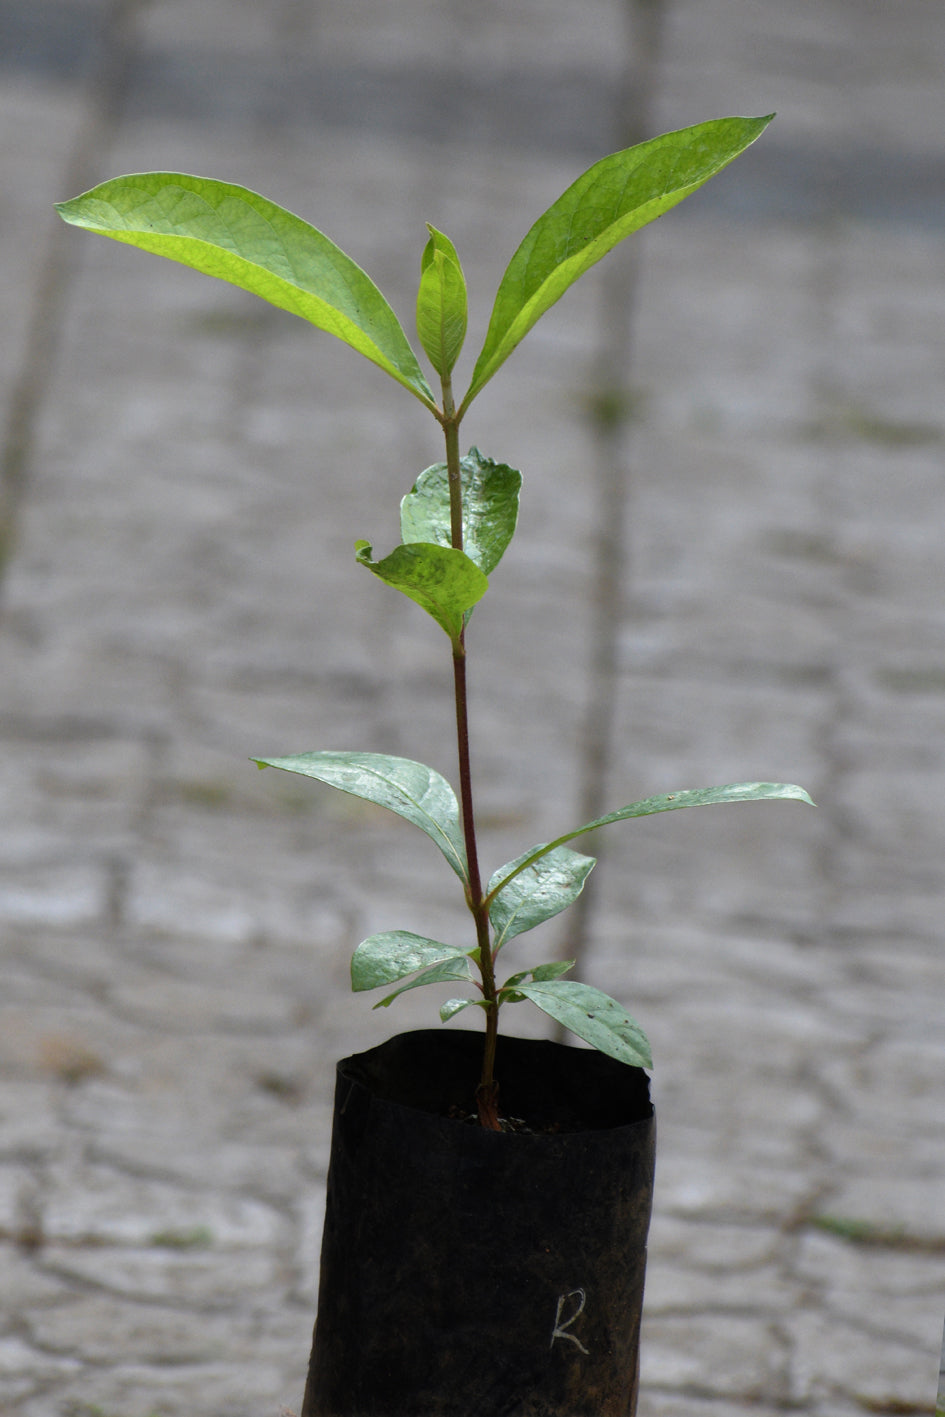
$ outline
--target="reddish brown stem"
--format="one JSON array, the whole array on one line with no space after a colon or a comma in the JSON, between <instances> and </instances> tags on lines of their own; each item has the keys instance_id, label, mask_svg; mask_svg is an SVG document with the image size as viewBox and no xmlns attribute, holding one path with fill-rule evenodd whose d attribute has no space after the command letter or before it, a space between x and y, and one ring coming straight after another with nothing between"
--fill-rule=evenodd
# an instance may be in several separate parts
<instances>
[{"instance_id":1,"label":"reddish brown stem","mask_svg":"<svg viewBox=\"0 0 945 1417\"><path fill-rule=\"evenodd\" d=\"M483 997L486 1007L486 1029L481 1077L476 1096L481 1125L493 1130L501 1130L496 1106L498 1091L494 1076L498 1015L499 1008L490 935L488 910L484 902L478 856L473 800L468 721L465 628L453 642L454 688L462 822L467 857L469 904L475 923ZM451 519L451 542L454 549L463 550L463 516L461 470L458 436L458 419L455 412L449 378L443 378L443 425L445 435Z\"/></svg>"}]
</instances>

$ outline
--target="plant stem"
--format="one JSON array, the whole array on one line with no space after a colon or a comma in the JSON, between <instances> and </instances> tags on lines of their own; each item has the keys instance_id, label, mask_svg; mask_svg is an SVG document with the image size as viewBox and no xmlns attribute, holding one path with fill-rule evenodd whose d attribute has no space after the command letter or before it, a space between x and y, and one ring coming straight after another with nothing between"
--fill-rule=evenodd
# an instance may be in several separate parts
<instances>
[{"instance_id":1,"label":"plant stem","mask_svg":"<svg viewBox=\"0 0 945 1417\"><path fill-rule=\"evenodd\" d=\"M451 527L451 543L454 549L463 550L463 517L461 471L459 447L459 421L453 401L450 377L446 376L442 379L443 399L443 416L442 423L446 446L446 455L450 501Z\"/></svg>"},{"instance_id":2,"label":"plant stem","mask_svg":"<svg viewBox=\"0 0 945 1417\"><path fill-rule=\"evenodd\" d=\"M497 1109L497 1089L494 1073L498 1017L498 1003L487 906L484 901L478 857L473 801L468 720L465 627L453 642L454 688L462 820L469 876L469 906L475 922L483 996L486 1007L486 1031L481 1078L477 1091L477 1104L481 1126L500 1131ZM451 382L448 375L442 378L443 400L442 424L445 436L451 520L451 543L454 549L463 550L463 514L461 469L458 435L459 421L452 398Z\"/></svg>"}]
</instances>

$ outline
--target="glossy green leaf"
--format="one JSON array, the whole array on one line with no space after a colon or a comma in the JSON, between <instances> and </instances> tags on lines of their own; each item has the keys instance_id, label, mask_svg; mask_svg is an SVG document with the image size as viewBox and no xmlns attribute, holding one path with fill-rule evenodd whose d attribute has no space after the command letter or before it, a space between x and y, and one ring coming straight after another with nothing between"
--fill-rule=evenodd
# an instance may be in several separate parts
<instances>
[{"instance_id":1,"label":"glossy green leaf","mask_svg":"<svg viewBox=\"0 0 945 1417\"><path fill-rule=\"evenodd\" d=\"M504 881L509 882L492 897L489 909L490 920L494 933L494 945L497 950L509 940L551 918L571 905L581 893L587 877L596 863L595 859L560 846L535 861L534 851L500 868L489 881L489 894Z\"/></svg>"},{"instance_id":2,"label":"glossy green leaf","mask_svg":"<svg viewBox=\"0 0 945 1417\"><path fill-rule=\"evenodd\" d=\"M500 1003L524 1001L524 995L516 991L522 982L531 979L541 982L557 979L570 971L575 966L576 960L555 961L513 974L499 987Z\"/></svg>"},{"instance_id":3,"label":"glossy green leaf","mask_svg":"<svg viewBox=\"0 0 945 1417\"><path fill-rule=\"evenodd\" d=\"M425 765L408 759L367 752L322 751L289 756L254 759L260 767L274 767L316 779L349 794L383 806L416 825L434 841L452 868L465 884L469 878L458 803L452 788L441 775Z\"/></svg>"},{"instance_id":4,"label":"glossy green leaf","mask_svg":"<svg viewBox=\"0 0 945 1417\"><path fill-rule=\"evenodd\" d=\"M774 115L760 118L729 117L669 133L606 157L590 168L536 221L514 255L500 283L488 331L463 404L464 410L545 311L586 271L626 237L671 209L721 170L758 137Z\"/></svg>"},{"instance_id":5,"label":"glossy green leaf","mask_svg":"<svg viewBox=\"0 0 945 1417\"><path fill-rule=\"evenodd\" d=\"M273 202L241 186L187 174L150 172L112 179L56 208L66 222L163 256L240 287L338 337L405 386L432 410L434 398L402 327L385 298L363 270L320 231Z\"/></svg>"},{"instance_id":6,"label":"glossy green leaf","mask_svg":"<svg viewBox=\"0 0 945 1417\"><path fill-rule=\"evenodd\" d=\"M509 977L500 988L500 993L504 993L515 990L520 983L531 977L531 971L525 970L516 973Z\"/></svg>"},{"instance_id":7,"label":"glossy green leaf","mask_svg":"<svg viewBox=\"0 0 945 1417\"><path fill-rule=\"evenodd\" d=\"M455 642L462 631L466 614L481 598L488 587L487 577L464 552L428 543L413 543L398 547L382 561L374 562L370 543L361 540L356 545L357 560L382 580L421 606Z\"/></svg>"},{"instance_id":8,"label":"glossy green leaf","mask_svg":"<svg viewBox=\"0 0 945 1417\"><path fill-rule=\"evenodd\" d=\"M374 1005L374 1009L388 1006L398 997L409 990L428 985L459 981L471 982L473 976L469 961L465 956L457 956L437 964L421 973Z\"/></svg>"},{"instance_id":9,"label":"glossy green leaf","mask_svg":"<svg viewBox=\"0 0 945 1417\"><path fill-rule=\"evenodd\" d=\"M519 991L552 1018L600 1051L631 1066L652 1067L652 1057L648 1040L640 1027L619 1003L597 989L574 981L556 980L519 985Z\"/></svg>"},{"instance_id":10,"label":"glossy green leaf","mask_svg":"<svg viewBox=\"0 0 945 1417\"><path fill-rule=\"evenodd\" d=\"M405 931L391 931L373 935L362 942L355 951L351 963L351 976L352 990L358 992L372 989L404 978L422 968L456 957L460 952L456 947Z\"/></svg>"},{"instance_id":11,"label":"glossy green leaf","mask_svg":"<svg viewBox=\"0 0 945 1417\"><path fill-rule=\"evenodd\" d=\"M460 1012L471 1005L481 1004L481 1001L475 999L461 998L453 998L446 1001L440 1006L439 1014L442 1022L446 1022Z\"/></svg>"},{"instance_id":12,"label":"glossy green leaf","mask_svg":"<svg viewBox=\"0 0 945 1417\"><path fill-rule=\"evenodd\" d=\"M467 296L465 278L453 243L444 235L428 224L430 236L422 257L416 320L420 341L436 372L444 379L449 375L461 350L465 337L467 321Z\"/></svg>"},{"instance_id":13,"label":"glossy green leaf","mask_svg":"<svg viewBox=\"0 0 945 1417\"><path fill-rule=\"evenodd\" d=\"M576 960L568 960L564 961L554 961L538 966L531 971L533 979L537 982L544 982L560 978L574 967Z\"/></svg>"},{"instance_id":14,"label":"glossy green leaf","mask_svg":"<svg viewBox=\"0 0 945 1417\"><path fill-rule=\"evenodd\" d=\"M533 847L508 868L504 878L500 872L493 878L487 898L491 913L491 896L504 891L518 874L557 848L589 832L609 824L638 817L698 806L762 800L796 800L815 806L808 794L802 787L790 784L752 782L689 790L656 796L633 803L565 834L551 842Z\"/></svg>"},{"instance_id":15,"label":"glossy green leaf","mask_svg":"<svg viewBox=\"0 0 945 1417\"><path fill-rule=\"evenodd\" d=\"M513 536L517 519L522 478L519 471L484 456L475 446L460 461L463 511L463 550L487 577L498 564ZM404 543L425 542L450 548L452 540L449 483L446 463L439 463L425 470L401 503L401 534Z\"/></svg>"}]
</instances>

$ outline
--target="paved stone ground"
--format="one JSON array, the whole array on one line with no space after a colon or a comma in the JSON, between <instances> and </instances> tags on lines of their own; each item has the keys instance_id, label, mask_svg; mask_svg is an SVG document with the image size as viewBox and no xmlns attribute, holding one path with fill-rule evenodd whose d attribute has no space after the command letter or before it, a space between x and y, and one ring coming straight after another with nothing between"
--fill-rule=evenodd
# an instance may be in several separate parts
<instances>
[{"instance_id":1,"label":"paved stone ground","mask_svg":"<svg viewBox=\"0 0 945 1417\"><path fill-rule=\"evenodd\" d=\"M531 217L609 146L620 101L648 94L654 131L730 112L780 112L771 133L723 178L664 221L568 297L475 405L465 437L526 471L522 532L473 628L475 749L490 862L569 824L606 775L609 806L658 790L755 777L803 781L821 804L680 814L615 830L582 922L582 973L630 1004L654 1041L661 1142L644 1337L642 1417L931 1412L945 1307L945 986L941 934L945 853L944 232L945 10L930 0L665 0L640 0L629 28L617 0L309 0L0 0L3 529L7 552L0 631L0 923L0 1411L21 1417L271 1417L299 1404L311 1319L335 1057L430 1017L415 995L380 1016L346 993L347 955L364 933L394 925L436 934L462 925L437 855L394 820L247 763L250 755L333 745L423 756L451 776L448 682L437 631L351 564L355 537L394 541L397 499L438 452L435 427L401 391L328 338L193 274L56 225L49 204L119 171L175 167L246 182L305 214L351 251L409 316L425 219L452 233L467 266L481 336L494 283ZM610 347L609 384L633 395L634 419L617 435L594 424L588 390Z\"/></svg>"}]
</instances>

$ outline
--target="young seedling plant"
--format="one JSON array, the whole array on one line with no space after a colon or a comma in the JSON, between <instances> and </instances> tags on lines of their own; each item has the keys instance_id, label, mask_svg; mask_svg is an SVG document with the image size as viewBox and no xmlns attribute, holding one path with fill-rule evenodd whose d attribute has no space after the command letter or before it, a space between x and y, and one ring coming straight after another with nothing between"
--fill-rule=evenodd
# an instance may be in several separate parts
<instances>
[{"instance_id":1,"label":"young seedling plant","mask_svg":"<svg viewBox=\"0 0 945 1417\"><path fill-rule=\"evenodd\" d=\"M467 290L459 257L451 239L432 226L423 252L416 312L418 338L440 385L437 399L391 306L365 272L324 234L280 206L241 186L191 175L157 172L118 177L56 208L67 222L164 256L234 284L338 337L394 378L440 424L446 459L423 472L401 502L401 545L379 560L367 540L356 542L356 560L380 580L412 599L436 621L448 640L453 668L459 797L440 773L414 760L363 751L321 751L256 759L259 765L301 774L389 809L418 827L432 839L458 878L473 922L468 942L456 945L398 929L373 935L355 949L350 975L356 992L398 985L374 1007L386 1006L408 989L434 984L460 987L439 1009L444 1022L472 1005L484 1011L485 1033L477 1106L482 1126L501 1129L494 1063L500 1009L526 1000L594 1047L632 1066L652 1066L648 1039L620 1003L589 985L564 978L575 962L555 960L502 976L498 966L508 943L574 903L596 861L567 844L611 823L695 806L777 798L811 801L796 785L754 782L677 791L631 803L526 850L484 879L479 862L467 717L467 631L475 609L515 530L521 482L520 472L473 449L461 457L458 430L472 402L540 318L579 277L626 237L668 211L728 165L762 133L773 116L721 118L664 135L601 159L575 181L532 226L510 261L499 285L488 329L466 392L458 399L451 377L467 331Z\"/></svg>"}]
</instances>

